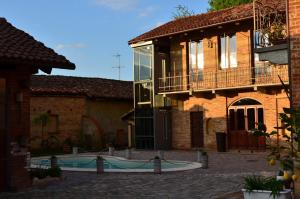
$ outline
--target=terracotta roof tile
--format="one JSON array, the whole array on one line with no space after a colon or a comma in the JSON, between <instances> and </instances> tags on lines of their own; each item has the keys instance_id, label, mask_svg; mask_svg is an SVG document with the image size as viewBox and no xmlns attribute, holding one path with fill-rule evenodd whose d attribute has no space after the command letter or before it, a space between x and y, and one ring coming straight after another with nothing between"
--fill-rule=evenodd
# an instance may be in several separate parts
<instances>
[{"instance_id":1,"label":"terracotta roof tile","mask_svg":"<svg viewBox=\"0 0 300 199\"><path fill-rule=\"evenodd\" d=\"M34 65L38 67L62 68L69 69L75 69L75 65L68 60L62 55L58 55L55 51L50 48L46 47L42 42L37 41L31 36L23 31L18 29L12 25L3 18L0 17L0 63L26 63Z\"/></svg>"},{"instance_id":2,"label":"terracotta roof tile","mask_svg":"<svg viewBox=\"0 0 300 199\"><path fill-rule=\"evenodd\" d=\"M133 83L130 81L123 81L98 78L75 77L67 76L56 76L34 75L31 79L31 90L33 95L45 94L66 95L82 95L86 96L90 98L103 98L120 99L129 100L133 99Z\"/></svg>"},{"instance_id":3,"label":"terracotta roof tile","mask_svg":"<svg viewBox=\"0 0 300 199\"><path fill-rule=\"evenodd\" d=\"M161 37L168 36L184 32L195 30L212 26L216 26L220 24L228 23L236 21L244 20L253 18L253 5L252 3L246 4L217 11L213 11L201 14L195 15L174 20L162 25L139 36L129 41L128 43L131 44L139 42L146 41ZM285 10L284 0L263 0L265 4L272 4L278 6L282 9Z\"/></svg>"}]
</instances>

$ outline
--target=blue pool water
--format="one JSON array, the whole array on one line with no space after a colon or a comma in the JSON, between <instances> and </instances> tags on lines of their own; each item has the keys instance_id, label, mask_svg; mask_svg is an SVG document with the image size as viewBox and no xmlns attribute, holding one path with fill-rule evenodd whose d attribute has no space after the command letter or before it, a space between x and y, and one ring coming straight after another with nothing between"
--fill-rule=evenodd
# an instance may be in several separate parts
<instances>
[{"instance_id":1,"label":"blue pool water","mask_svg":"<svg viewBox=\"0 0 300 199\"><path fill-rule=\"evenodd\" d=\"M144 161L130 160L123 159L107 156L104 159L104 169L115 170L135 170L144 169L142 170L149 169L153 169L153 160ZM70 156L68 157L58 157L58 165L63 168L89 169L96 169L96 156ZM188 162L172 161L168 161L162 160L162 169L181 169L187 167L195 163ZM33 159L31 164L34 166L50 166L50 162L49 158L35 158L37 159Z\"/></svg>"}]
</instances>

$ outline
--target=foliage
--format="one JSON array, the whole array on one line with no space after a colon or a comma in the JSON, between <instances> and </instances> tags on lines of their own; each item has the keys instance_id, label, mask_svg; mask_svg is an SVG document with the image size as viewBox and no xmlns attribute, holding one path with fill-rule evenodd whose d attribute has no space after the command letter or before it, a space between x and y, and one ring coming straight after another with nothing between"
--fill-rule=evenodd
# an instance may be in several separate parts
<instances>
[{"instance_id":1,"label":"foliage","mask_svg":"<svg viewBox=\"0 0 300 199\"><path fill-rule=\"evenodd\" d=\"M268 178L252 175L254 176L249 176L245 177L245 187L244 187L247 191L248 192L252 192L255 190L264 190L271 191L271 192L270 196L274 196L272 197L275 198L281 193L279 192L283 190L283 182L281 181L276 180L274 177Z\"/></svg>"},{"instance_id":2,"label":"foliage","mask_svg":"<svg viewBox=\"0 0 300 199\"><path fill-rule=\"evenodd\" d=\"M30 150L32 158L33 157L47 156L56 155L60 155L64 154L62 148L50 148L46 149L32 149Z\"/></svg>"},{"instance_id":3,"label":"foliage","mask_svg":"<svg viewBox=\"0 0 300 199\"><path fill-rule=\"evenodd\" d=\"M209 9L210 11L219 10L235 6L239 5L253 2L253 0L209 0L210 9L209 7Z\"/></svg>"},{"instance_id":4,"label":"foliage","mask_svg":"<svg viewBox=\"0 0 300 199\"><path fill-rule=\"evenodd\" d=\"M48 176L47 169L39 168L35 168L30 170L30 174L31 178L35 178L42 179L46 178Z\"/></svg>"},{"instance_id":5,"label":"foliage","mask_svg":"<svg viewBox=\"0 0 300 199\"><path fill-rule=\"evenodd\" d=\"M50 121L50 117L49 113L45 112L47 113L42 113L36 117L34 118L33 122L38 125L46 126Z\"/></svg>"},{"instance_id":6,"label":"foliage","mask_svg":"<svg viewBox=\"0 0 300 199\"><path fill-rule=\"evenodd\" d=\"M57 166L55 167L46 169L42 168L35 168L31 169L30 174L31 178L35 178L35 177L39 179L43 179L47 177L47 176L54 177L60 177L62 173L61 169Z\"/></svg>"},{"instance_id":7,"label":"foliage","mask_svg":"<svg viewBox=\"0 0 300 199\"><path fill-rule=\"evenodd\" d=\"M194 12L189 10L186 6L182 5L179 5L175 7L176 11L174 12L173 13L173 19L177 19L190 16L194 15Z\"/></svg>"},{"instance_id":8,"label":"foliage","mask_svg":"<svg viewBox=\"0 0 300 199\"><path fill-rule=\"evenodd\" d=\"M51 135L46 138L42 138L41 136L37 136L30 138L30 142L38 140L40 140L40 143L41 149L46 150L58 148L60 147L60 142L59 140L56 136L52 135Z\"/></svg>"},{"instance_id":9,"label":"foliage","mask_svg":"<svg viewBox=\"0 0 300 199\"><path fill-rule=\"evenodd\" d=\"M42 113L33 119L33 123L37 125L41 125L41 136L36 136L30 139L30 141L39 140L41 140L41 148L46 149L52 148L56 148L60 145L59 141L57 137L53 135L48 136L45 138L44 132L45 128L50 122L50 115L47 111L46 113Z\"/></svg>"},{"instance_id":10,"label":"foliage","mask_svg":"<svg viewBox=\"0 0 300 199\"><path fill-rule=\"evenodd\" d=\"M283 137L282 141L279 145L275 146L272 146L271 141L268 146L270 150L269 158L274 159L276 159L280 161L280 165L283 170L292 170L293 168L293 163L292 158L295 154L294 149L298 144L298 152L300 149L300 144L299 146L300 136L300 108L283 108L284 112L279 114L281 121L283 124L285 129L291 133L287 134L284 134ZM269 139L270 140L273 135L277 135L277 131L272 131L271 133L267 133L264 124L259 124L257 129L255 129L251 130L254 136L263 136Z\"/></svg>"},{"instance_id":11,"label":"foliage","mask_svg":"<svg viewBox=\"0 0 300 199\"><path fill-rule=\"evenodd\" d=\"M51 168L48 168L47 172L48 174L48 176L53 177L60 177L62 172L60 168L61 167L56 166Z\"/></svg>"},{"instance_id":12,"label":"foliage","mask_svg":"<svg viewBox=\"0 0 300 199\"><path fill-rule=\"evenodd\" d=\"M65 145L72 147L74 146L74 144L73 140L69 137L65 139L63 143Z\"/></svg>"}]
</instances>

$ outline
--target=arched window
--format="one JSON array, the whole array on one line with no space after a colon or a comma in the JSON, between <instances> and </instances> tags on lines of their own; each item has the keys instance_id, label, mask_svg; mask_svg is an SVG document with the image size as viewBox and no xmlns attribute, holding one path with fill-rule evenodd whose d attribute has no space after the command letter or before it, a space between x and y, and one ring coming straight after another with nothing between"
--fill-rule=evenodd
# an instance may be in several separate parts
<instances>
[{"instance_id":1,"label":"arched window","mask_svg":"<svg viewBox=\"0 0 300 199\"><path fill-rule=\"evenodd\" d=\"M244 98L235 102L230 106L228 111L229 119L229 127L231 131L251 130L252 129L256 128L258 123L264 123L264 112L262 104L256 100L248 98Z\"/></svg>"},{"instance_id":2,"label":"arched window","mask_svg":"<svg viewBox=\"0 0 300 199\"><path fill-rule=\"evenodd\" d=\"M243 98L245 99L242 99L232 104L232 106L238 106L253 105L262 105L261 103L253 99L247 98Z\"/></svg>"}]
</instances>

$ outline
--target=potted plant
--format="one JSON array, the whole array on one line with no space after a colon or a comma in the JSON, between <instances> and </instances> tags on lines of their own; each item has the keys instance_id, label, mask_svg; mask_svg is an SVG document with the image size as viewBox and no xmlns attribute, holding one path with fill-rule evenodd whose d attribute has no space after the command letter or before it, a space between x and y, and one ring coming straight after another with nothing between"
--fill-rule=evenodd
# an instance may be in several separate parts
<instances>
[{"instance_id":1,"label":"potted plant","mask_svg":"<svg viewBox=\"0 0 300 199\"><path fill-rule=\"evenodd\" d=\"M281 170L279 170L278 175L277 173L276 179L279 180L283 181L284 179L283 175L284 177L284 172Z\"/></svg>"},{"instance_id":2,"label":"potted plant","mask_svg":"<svg viewBox=\"0 0 300 199\"><path fill-rule=\"evenodd\" d=\"M132 155L132 148L131 147L127 147L126 152L125 150L126 159L131 159Z\"/></svg>"},{"instance_id":3,"label":"potted plant","mask_svg":"<svg viewBox=\"0 0 300 199\"><path fill-rule=\"evenodd\" d=\"M286 42L286 28L284 24L280 22L276 23L273 23L273 24L269 30L270 30L268 34L268 38L270 42L274 45L282 44Z\"/></svg>"},{"instance_id":4,"label":"potted plant","mask_svg":"<svg viewBox=\"0 0 300 199\"><path fill-rule=\"evenodd\" d=\"M279 181L275 179L277 178L271 177L254 176L256 175L252 176L245 177L245 184L244 189L242 189L244 195L244 199L291 199L291 190L287 189L283 189L283 181Z\"/></svg>"},{"instance_id":5,"label":"potted plant","mask_svg":"<svg viewBox=\"0 0 300 199\"><path fill-rule=\"evenodd\" d=\"M108 146L108 155L110 156L114 156L114 153L115 149L113 143L110 143L106 146Z\"/></svg>"},{"instance_id":6,"label":"potted plant","mask_svg":"<svg viewBox=\"0 0 300 199\"><path fill-rule=\"evenodd\" d=\"M208 156L207 152L202 149L197 149L197 161L201 163L202 164L202 168L205 169L209 168L208 167Z\"/></svg>"}]
</instances>

